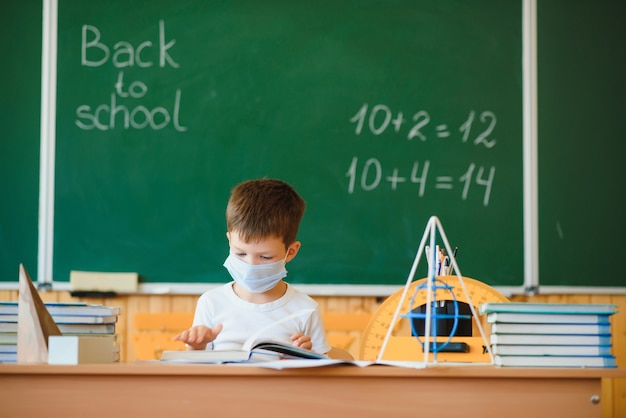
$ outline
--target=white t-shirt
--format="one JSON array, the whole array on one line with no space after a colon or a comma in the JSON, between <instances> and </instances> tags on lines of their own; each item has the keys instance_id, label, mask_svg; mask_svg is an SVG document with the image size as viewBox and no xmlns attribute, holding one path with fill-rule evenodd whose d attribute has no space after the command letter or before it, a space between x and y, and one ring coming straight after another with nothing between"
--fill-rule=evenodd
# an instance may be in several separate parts
<instances>
[{"instance_id":1,"label":"white t-shirt","mask_svg":"<svg viewBox=\"0 0 626 418\"><path fill-rule=\"evenodd\" d=\"M263 330L255 341L268 340L292 344L290 337L294 334L299 332L311 337L313 351L320 353L327 353L332 348L327 340L318 304L311 297L289 285L284 295L276 301L264 304L257 304L248 302L238 297L233 290L233 281L207 291L199 298L196 308L193 325L203 325L211 328L221 323L224 327L213 343L207 344L207 349L221 350L240 349L246 340L260 330ZM294 316L286 320L290 316Z\"/></svg>"}]
</instances>

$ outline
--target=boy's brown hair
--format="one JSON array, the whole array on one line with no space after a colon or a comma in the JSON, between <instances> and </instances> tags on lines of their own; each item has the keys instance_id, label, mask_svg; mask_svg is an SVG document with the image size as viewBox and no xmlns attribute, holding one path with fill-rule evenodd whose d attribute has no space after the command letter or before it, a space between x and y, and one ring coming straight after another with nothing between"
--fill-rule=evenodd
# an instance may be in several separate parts
<instances>
[{"instance_id":1,"label":"boy's brown hair","mask_svg":"<svg viewBox=\"0 0 626 418\"><path fill-rule=\"evenodd\" d=\"M245 242L257 241L271 237L281 237L286 247L295 242L298 230L306 205L304 201L292 186L282 181L273 179L258 179L243 182L233 188L226 210L226 219L228 231L236 231Z\"/></svg>"}]
</instances>

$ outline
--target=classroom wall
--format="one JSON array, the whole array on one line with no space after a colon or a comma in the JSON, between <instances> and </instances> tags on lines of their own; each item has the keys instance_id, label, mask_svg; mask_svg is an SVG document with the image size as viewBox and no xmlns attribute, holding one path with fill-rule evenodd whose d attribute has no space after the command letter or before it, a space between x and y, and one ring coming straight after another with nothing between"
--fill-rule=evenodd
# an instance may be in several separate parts
<instances>
[{"instance_id":1,"label":"classroom wall","mask_svg":"<svg viewBox=\"0 0 626 418\"><path fill-rule=\"evenodd\" d=\"M199 295L136 295L122 296L111 299L100 299L72 298L68 292L41 292L42 300L58 302L80 301L121 307L121 313L117 326L120 339L121 361L132 362L136 359L128 336L136 331L133 326L133 315L138 312L193 312ZM617 305L619 312L611 318L614 350L619 368L626 368L626 295L594 294L552 294L531 296L521 295L512 295L511 300L516 301L562 303L604 303ZM320 305L322 312L358 313L365 312L374 313L383 300L375 297L324 297L314 296ZM626 379L604 379L602 390L603 418L619 417L619 411L626 411ZM0 300L17 300L18 294L17 290L0 290ZM349 351L353 354L357 352L360 341L357 337Z\"/></svg>"},{"instance_id":2,"label":"classroom wall","mask_svg":"<svg viewBox=\"0 0 626 418\"><path fill-rule=\"evenodd\" d=\"M604 15L621 16L620 11L610 12L619 2L604 2L604 8L581 1L568 3L568 20L560 14L564 2L542 0L539 4L540 25L540 85L547 89L540 92L539 117L542 125L540 149L540 173L551 171L547 181L542 183L540 202L557 201L545 207L541 240L544 250L542 271L546 284L567 285L574 273L583 278L573 284L585 283L589 276L618 284L623 283L623 273L612 274L613 266L606 262L599 268L607 268L607 274L599 274L597 263L584 264L593 274L580 267L586 258L573 255L573 251L588 251L580 242L599 242L618 253L623 246L620 231L624 231L623 205L613 199L618 195L609 190L615 185L610 181L599 182L598 178L618 178L622 172L620 140L622 129L621 116L613 114L622 108L623 89L613 83L622 73L623 63L614 52L621 36L613 36L612 27L621 27L619 19L609 23ZM15 233L7 235L5 247L0 246L7 254L20 253L14 258L31 266L36 266L37 206L37 176L22 175L3 186L14 204L5 206L5 217ZM30 71L33 80L39 80L40 57L38 53L30 57L37 62L19 66L19 77L5 77L19 92L25 106L27 97L32 97L33 106L28 112L12 102L13 113L7 113L8 132L17 132L29 141L13 135L26 157L20 158L6 151L5 157L35 172L38 168L38 134L35 124L22 122L22 118L39 118L38 85L11 82L27 77ZM86 302L120 306L122 310L117 329L120 335L122 361L131 362L136 359L128 337L134 330L132 322L136 312L190 312L194 310L198 295L158 295L144 294L118 297L113 299L81 299ZM618 365L626 368L626 295L594 294L515 295L511 299L533 302L613 303L619 306L620 312L612 318L613 339ZM316 297L323 312L375 312L381 301L375 297ZM617 411L626 411L626 379L607 381L603 389L603 417L618 416ZM12 46L20 45L18 39L38 45L41 38L39 19L31 18L29 14L25 20L36 23L28 30L18 27L23 37L5 36ZM41 294L45 301L78 301L66 292L46 292ZM564 234L571 246L564 246L561 225L568 223L582 238L572 233ZM0 290L0 300L17 300L17 290ZM612 146L588 147L587 138L601 138ZM564 143L577 152L575 160L571 154L561 157ZM6 263L7 277L15 278L15 263ZM580 60L581 49L594 51L589 59ZM551 66L554 62L573 67L565 75L561 65ZM581 37L569 42L563 41L573 33ZM597 68L604 68L603 76L594 78ZM587 169L583 179L579 179L580 166ZM589 205L585 202L603 202L608 199L606 204ZM569 164L553 164L563 158ZM17 52L23 60L23 50L16 47ZM591 28L599 34L595 37L590 36ZM351 352L360 344L357 338ZM24 159L32 159L32 164L25 164ZM63 251L70 252L73 248L66 246ZM606 58L598 55L606 50ZM606 174L607 167L615 170ZM594 79L594 83L580 81ZM549 25L557 20L560 25ZM558 30L563 24L567 30ZM70 215L66 224L70 224L72 220ZM563 222L558 216L567 216ZM12 173L21 172L13 167ZM598 185L605 184L608 190ZM13 240L13 236L24 240ZM619 98L611 101L606 98Z\"/></svg>"}]
</instances>

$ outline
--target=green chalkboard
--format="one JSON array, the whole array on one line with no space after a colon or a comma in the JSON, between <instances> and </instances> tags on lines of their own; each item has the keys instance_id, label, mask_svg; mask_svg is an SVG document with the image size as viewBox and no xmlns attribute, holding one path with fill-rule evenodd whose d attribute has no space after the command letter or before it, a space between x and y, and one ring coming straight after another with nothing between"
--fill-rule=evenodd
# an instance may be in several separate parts
<instances>
[{"instance_id":1,"label":"green chalkboard","mask_svg":"<svg viewBox=\"0 0 626 418\"><path fill-rule=\"evenodd\" d=\"M626 57L624 53L626 2L607 0L596 2L547 0L538 2L539 144L539 173L540 285L626 286L626 275L619 266L619 257L626 252L626 203L623 197L625 175L626 133L623 116L626 109Z\"/></svg>"},{"instance_id":2,"label":"green chalkboard","mask_svg":"<svg viewBox=\"0 0 626 418\"><path fill-rule=\"evenodd\" d=\"M0 102L0 203L0 277L0 281L18 281L18 263L24 263L33 278L37 277L37 262L39 175L39 131L41 76L42 2L38 0L5 0L0 5L0 49L3 55L3 63L0 69L0 91L2 95Z\"/></svg>"},{"instance_id":3,"label":"green chalkboard","mask_svg":"<svg viewBox=\"0 0 626 418\"><path fill-rule=\"evenodd\" d=\"M260 177L280 178L293 184L308 203L299 236L302 246L299 256L288 266L291 283L365 285L404 284L429 216L439 216L452 246L458 246L462 273L494 285L521 285L523 281L522 124L521 2L482 1L336 1L297 2L281 0L202 1L108 1L59 0L58 79L54 257L54 281L68 281L70 270L137 271L146 282L222 282L229 279L222 264L228 252L223 215L230 188L242 180Z\"/></svg>"}]
</instances>

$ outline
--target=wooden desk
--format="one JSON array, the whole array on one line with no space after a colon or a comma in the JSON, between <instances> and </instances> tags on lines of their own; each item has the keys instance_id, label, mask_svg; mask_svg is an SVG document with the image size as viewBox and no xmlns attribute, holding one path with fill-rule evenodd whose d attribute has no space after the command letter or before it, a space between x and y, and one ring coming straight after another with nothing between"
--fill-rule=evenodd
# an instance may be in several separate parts
<instances>
[{"instance_id":1,"label":"wooden desk","mask_svg":"<svg viewBox=\"0 0 626 418\"><path fill-rule=\"evenodd\" d=\"M482 418L547 417L601 417L601 406L591 399L601 395L601 377L626 377L623 370L573 369L524 369L496 368L491 366L435 367L412 369L381 366L366 367L344 366L281 370L232 366L206 365L123 364L64 366L2 364L0 368L0 417L62 416L67 418L76 417L217 417L264 416L297 418L304 417L401 417L405 416Z\"/></svg>"}]
</instances>

